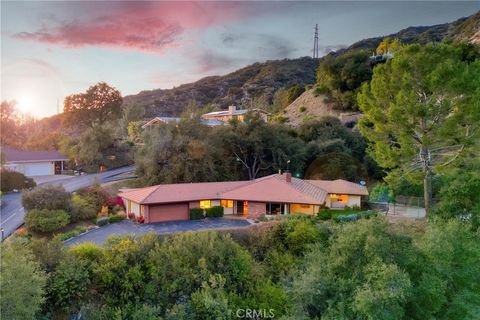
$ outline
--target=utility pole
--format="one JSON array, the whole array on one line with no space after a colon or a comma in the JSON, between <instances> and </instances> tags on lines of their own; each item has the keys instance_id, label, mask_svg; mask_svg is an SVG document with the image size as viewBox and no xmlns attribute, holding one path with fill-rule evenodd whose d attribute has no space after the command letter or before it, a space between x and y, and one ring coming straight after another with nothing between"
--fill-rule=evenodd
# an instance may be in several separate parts
<instances>
[{"instance_id":1,"label":"utility pole","mask_svg":"<svg viewBox=\"0 0 480 320\"><path fill-rule=\"evenodd\" d=\"M313 54L313 58L319 58L319 53L318 36L318 24L316 24L315 27L314 41Z\"/></svg>"}]
</instances>

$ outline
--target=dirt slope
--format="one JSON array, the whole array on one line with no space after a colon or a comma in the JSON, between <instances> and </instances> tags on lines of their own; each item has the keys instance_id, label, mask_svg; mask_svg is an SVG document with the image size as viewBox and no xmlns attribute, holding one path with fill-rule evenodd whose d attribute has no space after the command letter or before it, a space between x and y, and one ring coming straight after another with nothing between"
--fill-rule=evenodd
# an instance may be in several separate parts
<instances>
[{"instance_id":1,"label":"dirt slope","mask_svg":"<svg viewBox=\"0 0 480 320\"><path fill-rule=\"evenodd\" d=\"M344 123L355 121L356 122L361 114L360 112L341 112L334 109L335 105L334 103L329 103L327 97L324 95L313 96L314 89L307 90L293 102L288 106L286 107L284 116L289 117L289 124L296 127L306 120L312 120L320 118L324 116L333 116L337 117Z\"/></svg>"}]
</instances>

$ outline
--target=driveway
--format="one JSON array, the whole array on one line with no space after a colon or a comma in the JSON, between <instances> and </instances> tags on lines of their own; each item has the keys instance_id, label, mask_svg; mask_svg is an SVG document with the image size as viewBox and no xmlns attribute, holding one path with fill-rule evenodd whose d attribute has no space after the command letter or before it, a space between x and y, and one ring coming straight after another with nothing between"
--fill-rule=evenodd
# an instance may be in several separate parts
<instances>
[{"instance_id":1,"label":"driveway","mask_svg":"<svg viewBox=\"0 0 480 320\"><path fill-rule=\"evenodd\" d=\"M73 238L69 239L64 242L67 245L72 245L85 242L93 242L100 245L104 243L107 238L113 235L125 235L132 234L137 236L147 234L167 234L190 231L205 230L209 229L238 228L249 226L251 224L246 220L242 220L218 218L209 218L211 219L198 220L178 221L164 222L145 224L136 224L128 219L120 222L107 225L93 230L89 232Z\"/></svg>"},{"instance_id":2,"label":"driveway","mask_svg":"<svg viewBox=\"0 0 480 320\"><path fill-rule=\"evenodd\" d=\"M63 185L66 190L70 192L89 186L95 183L102 183L106 181L120 180L126 178L125 174L135 170L135 166L128 166L100 173L92 174L88 174L80 176L72 176L68 178L47 182L43 182L44 184ZM5 193L2 198L2 204L0 212L0 228L4 228L4 237L6 238L24 223L24 217L25 213L21 203L21 192L13 193Z\"/></svg>"},{"instance_id":3,"label":"driveway","mask_svg":"<svg viewBox=\"0 0 480 320\"><path fill-rule=\"evenodd\" d=\"M69 175L46 175L44 176L31 176L31 178L33 178L37 185L43 184L46 183L50 183L59 181L69 179L75 178L75 176Z\"/></svg>"}]
</instances>

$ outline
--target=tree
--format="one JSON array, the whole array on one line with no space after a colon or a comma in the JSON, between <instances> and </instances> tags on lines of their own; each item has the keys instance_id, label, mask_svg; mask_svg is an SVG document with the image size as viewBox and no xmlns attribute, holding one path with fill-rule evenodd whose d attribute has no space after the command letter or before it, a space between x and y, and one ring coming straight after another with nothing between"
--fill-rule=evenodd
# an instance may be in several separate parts
<instances>
[{"instance_id":1,"label":"tree","mask_svg":"<svg viewBox=\"0 0 480 320\"><path fill-rule=\"evenodd\" d=\"M0 285L0 293L1 297L0 302L0 312L3 319L33 319L36 312L37 312L44 301L44 289L47 279L45 273L41 270L40 265L26 246L18 240L14 240L7 244L2 244L1 249L0 272L1 270Z\"/></svg>"},{"instance_id":2,"label":"tree","mask_svg":"<svg viewBox=\"0 0 480 320\"><path fill-rule=\"evenodd\" d=\"M376 54L380 55L388 53L394 54L398 49L399 50L401 46L399 39L397 38L393 40L389 37L385 37L382 41L378 46L376 49Z\"/></svg>"},{"instance_id":3,"label":"tree","mask_svg":"<svg viewBox=\"0 0 480 320\"><path fill-rule=\"evenodd\" d=\"M319 91L328 93L336 103L336 108L346 110L353 110L357 109L355 95L362 83L371 79L372 71L369 62L369 54L365 51L353 51L337 56L328 56L323 59L318 68L317 73L317 84Z\"/></svg>"},{"instance_id":4,"label":"tree","mask_svg":"<svg viewBox=\"0 0 480 320\"><path fill-rule=\"evenodd\" d=\"M64 103L64 110L66 123L70 125L82 128L83 127L92 127L97 124L103 124L108 121L119 119L122 115L122 111L121 107L123 100L119 91L104 82L101 82L91 87L84 93L74 94L66 97Z\"/></svg>"},{"instance_id":5,"label":"tree","mask_svg":"<svg viewBox=\"0 0 480 320\"><path fill-rule=\"evenodd\" d=\"M134 142L138 142L142 139L141 138L143 132L143 128L142 127L144 123L143 121L133 121L128 123L127 130L129 139Z\"/></svg>"},{"instance_id":6,"label":"tree","mask_svg":"<svg viewBox=\"0 0 480 320\"><path fill-rule=\"evenodd\" d=\"M302 140L292 135L285 126L267 123L263 122L258 116L246 117L245 123L240 123L232 128L231 127L223 128L224 132L219 134L223 137L223 146L227 155L233 158L244 167L250 180L254 179L260 174L270 174L289 168L294 172L303 172L305 160L305 145Z\"/></svg>"},{"instance_id":7,"label":"tree","mask_svg":"<svg viewBox=\"0 0 480 320\"><path fill-rule=\"evenodd\" d=\"M21 118L15 108L16 102L14 101L2 101L0 109L0 127L1 131L0 138L0 145L5 146L13 146L11 147L21 146L23 142L23 133L20 129Z\"/></svg>"},{"instance_id":8,"label":"tree","mask_svg":"<svg viewBox=\"0 0 480 320\"><path fill-rule=\"evenodd\" d=\"M95 125L85 131L80 137L78 143L78 159L80 164L87 165L93 165L95 166L100 164L104 156L104 153L108 148L113 147L114 141L113 129L111 125L107 123L108 124L103 124Z\"/></svg>"},{"instance_id":9,"label":"tree","mask_svg":"<svg viewBox=\"0 0 480 320\"><path fill-rule=\"evenodd\" d=\"M460 49L447 45L430 45L423 47L416 44L402 48L388 63L375 67L371 83L363 85L358 98L360 109L365 113L359 124L362 133L370 142L370 153L380 166L391 171L388 178L392 180L420 169L423 173L425 208L428 213L430 208L431 190L431 176L435 168L450 166L473 145L480 132L480 64L478 60L471 63L462 61Z\"/></svg>"},{"instance_id":10,"label":"tree","mask_svg":"<svg viewBox=\"0 0 480 320\"><path fill-rule=\"evenodd\" d=\"M461 172L456 172L449 177L439 192L439 196L442 200L439 206L434 212L434 214L444 219L457 218L470 222L474 231L480 226L480 178L477 174L470 172Z\"/></svg>"}]
</instances>

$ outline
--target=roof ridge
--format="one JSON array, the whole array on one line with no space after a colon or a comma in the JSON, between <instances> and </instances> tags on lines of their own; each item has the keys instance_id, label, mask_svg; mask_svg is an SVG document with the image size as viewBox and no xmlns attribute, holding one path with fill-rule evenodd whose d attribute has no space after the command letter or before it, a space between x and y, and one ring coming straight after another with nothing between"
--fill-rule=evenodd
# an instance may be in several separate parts
<instances>
[{"instance_id":1,"label":"roof ridge","mask_svg":"<svg viewBox=\"0 0 480 320\"><path fill-rule=\"evenodd\" d=\"M275 176L275 174L267 176L252 180L247 180L246 179L245 184L239 185L232 188L216 194L221 195L224 193L225 193L238 189L255 184L255 183L266 180L271 177Z\"/></svg>"},{"instance_id":2,"label":"roof ridge","mask_svg":"<svg viewBox=\"0 0 480 320\"><path fill-rule=\"evenodd\" d=\"M327 193L328 195L328 191L321 187L311 183L312 182L309 182L313 180L303 180L303 179L301 180L307 183L313 187L321 190ZM315 181L314 179L313 181Z\"/></svg>"},{"instance_id":3,"label":"roof ridge","mask_svg":"<svg viewBox=\"0 0 480 320\"><path fill-rule=\"evenodd\" d=\"M291 182L289 183L287 183L283 178L282 180L282 175L274 174L273 177L274 175L276 179L282 182L285 182L285 186L286 185L292 189L299 193L308 200L312 200L317 201L313 197L299 190L293 186ZM293 179L302 181L306 181L305 180L293 177L291 178ZM320 188L322 191L326 192L324 189ZM310 182L309 184L311 185ZM316 187L315 185L314 187Z\"/></svg>"},{"instance_id":4,"label":"roof ridge","mask_svg":"<svg viewBox=\"0 0 480 320\"><path fill-rule=\"evenodd\" d=\"M147 198L153 194L153 192L157 191L158 189L161 185L156 185L158 186L152 186L155 188L152 188L152 191L148 193L149 194L145 196L139 203L142 204L145 200L146 202Z\"/></svg>"}]
</instances>

